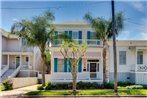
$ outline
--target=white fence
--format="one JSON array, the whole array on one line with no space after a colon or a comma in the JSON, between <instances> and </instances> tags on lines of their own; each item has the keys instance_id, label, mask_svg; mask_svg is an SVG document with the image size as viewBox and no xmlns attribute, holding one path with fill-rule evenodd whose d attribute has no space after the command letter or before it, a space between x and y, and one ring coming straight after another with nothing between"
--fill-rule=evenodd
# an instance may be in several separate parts
<instances>
[{"instance_id":1,"label":"white fence","mask_svg":"<svg viewBox=\"0 0 147 98\"><path fill-rule=\"evenodd\" d=\"M22 87L34 85L38 83L38 81L37 77L25 77L23 78L13 78L11 79L13 84L13 89L20 88Z\"/></svg>"}]
</instances>

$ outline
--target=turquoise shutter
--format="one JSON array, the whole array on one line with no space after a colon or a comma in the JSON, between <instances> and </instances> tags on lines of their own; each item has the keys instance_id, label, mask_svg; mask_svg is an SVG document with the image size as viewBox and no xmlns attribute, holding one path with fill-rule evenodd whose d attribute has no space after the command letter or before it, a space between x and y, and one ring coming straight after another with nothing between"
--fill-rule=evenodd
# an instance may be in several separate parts
<instances>
[{"instance_id":1,"label":"turquoise shutter","mask_svg":"<svg viewBox=\"0 0 147 98\"><path fill-rule=\"evenodd\" d=\"M72 40L72 31L69 31L69 36Z\"/></svg>"},{"instance_id":2,"label":"turquoise shutter","mask_svg":"<svg viewBox=\"0 0 147 98\"><path fill-rule=\"evenodd\" d=\"M79 62L78 67L78 72L82 72L82 58Z\"/></svg>"},{"instance_id":3,"label":"turquoise shutter","mask_svg":"<svg viewBox=\"0 0 147 98\"><path fill-rule=\"evenodd\" d=\"M88 31L87 34L87 39L88 39L87 43L90 44L90 40L89 42L90 36L90 31Z\"/></svg>"},{"instance_id":4,"label":"turquoise shutter","mask_svg":"<svg viewBox=\"0 0 147 98\"><path fill-rule=\"evenodd\" d=\"M54 72L57 72L58 68L58 58L54 58Z\"/></svg>"},{"instance_id":5,"label":"turquoise shutter","mask_svg":"<svg viewBox=\"0 0 147 98\"><path fill-rule=\"evenodd\" d=\"M64 59L64 72L67 72L67 59Z\"/></svg>"},{"instance_id":6,"label":"turquoise shutter","mask_svg":"<svg viewBox=\"0 0 147 98\"><path fill-rule=\"evenodd\" d=\"M79 31L79 44L83 43L82 42L82 31Z\"/></svg>"},{"instance_id":7,"label":"turquoise shutter","mask_svg":"<svg viewBox=\"0 0 147 98\"><path fill-rule=\"evenodd\" d=\"M68 31L65 31L64 34L68 36L69 36ZM68 41L68 39L65 40ZM64 40L64 39L63 38L63 40Z\"/></svg>"},{"instance_id":8,"label":"turquoise shutter","mask_svg":"<svg viewBox=\"0 0 147 98\"><path fill-rule=\"evenodd\" d=\"M58 31L55 31L55 45L59 44L58 43Z\"/></svg>"}]
</instances>

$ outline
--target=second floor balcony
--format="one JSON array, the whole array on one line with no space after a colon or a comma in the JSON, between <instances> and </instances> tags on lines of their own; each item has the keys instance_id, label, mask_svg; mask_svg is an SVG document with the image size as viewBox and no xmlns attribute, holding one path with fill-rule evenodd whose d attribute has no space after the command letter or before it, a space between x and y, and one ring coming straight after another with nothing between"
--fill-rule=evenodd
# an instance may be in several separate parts
<instances>
[{"instance_id":1,"label":"second floor balcony","mask_svg":"<svg viewBox=\"0 0 147 98\"><path fill-rule=\"evenodd\" d=\"M95 39L72 39L72 41L76 43L77 42L81 44L81 43L85 43L89 46L91 47L94 46L102 46L102 41ZM53 48L54 47L59 46L61 46L61 45L63 41L63 39L55 39L52 43Z\"/></svg>"}]
</instances>

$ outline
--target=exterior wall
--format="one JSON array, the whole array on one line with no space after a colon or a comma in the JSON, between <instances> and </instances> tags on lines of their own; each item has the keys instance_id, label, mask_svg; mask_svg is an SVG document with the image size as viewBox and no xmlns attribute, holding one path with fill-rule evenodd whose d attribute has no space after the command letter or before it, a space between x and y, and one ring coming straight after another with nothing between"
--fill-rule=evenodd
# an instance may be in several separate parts
<instances>
[{"instance_id":1,"label":"exterior wall","mask_svg":"<svg viewBox=\"0 0 147 98\"><path fill-rule=\"evenodd\" d=\"M8 64L7 61L7 55L2 55L2 65L7 65Z\"/></svg>"},{"instance_id":2,"label":"exterior wall","mask_svg":"<svg viewBox=\"0 0 147 98\"><path fill-rule=\"evenodd\" d=\"M21 51L20 48L21 50L20 40L16 39L8 39L7 42L7 49L4 51L13 51L11 52L19 51L17 52Z\"/></svg>"},{"instance_id":3,"label":"exterior wall","mask_svg":"<svg viewBox=\"0 0 147 98\"><path fill-rule=\"evenodd\" d=\"M127 82L125 81L133 82L130 80L134 79L133 80L135 79L130 75L130 72L118 72L118 81ZM109 82L113 82L114 80L114 72L110 72L109 81Z\"/></svg>"},{"instance_id":4,"label":"exterior wall","mask_svg":"<svg viewBox=\"0 0 147 98\"><path fill-rule=\"evenodd\" d=\"M135 53L136 55L135 49L130 50L129 47L117 47L117 58L118 72L130 72L131 65L134 65L136 62L136 57ZM119 51L126 51L126 65L120 65L119 62ZM114 72L113 68L114 70L113 61L113 47L110 47L109 50L110 56L109 54L109 59L110 63L109 61L110 65L110 72Z\"/></svg>"},{"instance_id":5,"label":"exterior wall","mask_svg":"<svg viewBox=\"0 0 147 98\"><path fill-rule=\"evenodd\" d=\"M7 38L3 37L2 38L2 51L5 51L7 48Z\"/></svg>"},{"instance_id":6,"label":"exterior wall","mask_svg":"<svg viewBox=\"0 0 147 98\"><path fill-rule=\"evenodd\" d=\"M38 80L37 82L37 77L27 77L23 78L14 78L12 79L13 85L13 89L19 88L27 86L29 86L37 84ZM23 84L22 82L23 80Z\"/></svg>"}]
</instances>

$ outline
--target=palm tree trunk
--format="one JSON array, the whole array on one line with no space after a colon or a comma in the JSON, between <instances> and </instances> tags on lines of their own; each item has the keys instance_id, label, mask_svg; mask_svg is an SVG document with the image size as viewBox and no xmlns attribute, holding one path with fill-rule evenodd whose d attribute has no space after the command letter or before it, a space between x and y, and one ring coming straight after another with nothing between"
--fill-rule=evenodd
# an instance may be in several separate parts
<instances>
[{"instance_id":1,"label":"palm tree trunk","mask_svg":"<svg viewBox=\"0 0 147 98\"><path fill-rule=\"evenodd\" d=\"M41 52L42 64L41 62L42 66L42 86L45 86L45 57L43 49Z\"/></svg>"},{"instance_id":2,"label":"palm tree trunk","mask_svg":"<svg viewBox=\"0 0 147 98\"><path fill-rule=\"evenodd\" d=\"M77 79L77 69L76 65L73 65L72 75L73 79L73 94L76 95L76 89L77 83L76 85Z\"/></svg>"},{"instance_id":3,"label":"palm tree trunk","mask_svg":"<svg viewBox=\"0 0 147 98\"><path fill-rule=\"evenodd\" d=\"M107 51L108 49L107 40L104 40L103 43L103 83L109 82L108 81L108 70L107 57L107 53L108 55Z\"/></svg>"}]
</instances>

